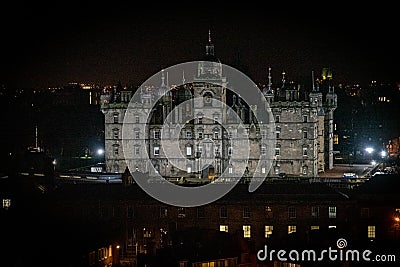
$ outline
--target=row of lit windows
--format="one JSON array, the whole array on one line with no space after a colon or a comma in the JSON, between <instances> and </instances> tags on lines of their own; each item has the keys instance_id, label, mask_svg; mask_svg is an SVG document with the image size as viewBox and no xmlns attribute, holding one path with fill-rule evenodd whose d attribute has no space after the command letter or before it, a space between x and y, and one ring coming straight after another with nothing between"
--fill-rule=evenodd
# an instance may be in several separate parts
<instances>
[{"instance_id":1,"label":"row of lit windows","mask_svg":"<svg viewBox=\"0 0 400 267\"><path fill-rule=\"evenodd\" d=\"M268 238L272 237L274 228L273 225L265 225L264 228L264 238ZM371 239L377 238L376 237L376 227L374 226L367 226L367 237ZM243 233L243 237L246 238L250 238L252 237L251 230L251 225L243 225L242 227ZM297 232L297 226L295 225L288 225L287 228L287 232L288 234L292 234ZM219 227L219 231L224 232L229 232L229 226L227 225L220 225ZM315 225L311 225L309 230L319 230L321 226ZM331 225L327 228L332 229L336 228L336 226L335 225Z\"/></svg>"}]
</instances>

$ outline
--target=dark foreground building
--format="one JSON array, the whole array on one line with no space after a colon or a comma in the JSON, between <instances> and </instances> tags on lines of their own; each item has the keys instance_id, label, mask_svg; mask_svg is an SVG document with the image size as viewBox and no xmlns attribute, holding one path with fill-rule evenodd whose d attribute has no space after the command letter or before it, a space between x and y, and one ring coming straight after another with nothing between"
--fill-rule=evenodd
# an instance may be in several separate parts
<instances>
[{"instance_id":1,"label":"dark foreground building","mask_svg":"<svg viewBox=\"0 0 400 267\"><path fill-rule=\"evenodd\" d=\"M229 193L219 200L205 206L185 208L166 205L150 197L136 184L129 185L108 183L88 184L56 184L48 187L36 177L13 177L1 179L0 196L2 203L0 218L2 223L1 242L2 261L10 264L1 266L206 266L376 266L376 262L330 260L326 254L322 261L291 260L286 253L287 261L279 260L276 253L280 250L312 250L319 251L330 248L338 250L338 239L346 244L345 249L372 250L371 258L379 254L393 262L386 262L384 266L397 266L395 260L400 261L400 241L399 226L400 196L398 192L400 177L393 175L376 176L356 188L339 190L322 183L312 183L307 180L275 180L266 182L253 193L248 193L247 184L239 184ZM257 260L257 252L266 247L276 251L272 258L264 261Z\"/></svg>"}]
</instances>

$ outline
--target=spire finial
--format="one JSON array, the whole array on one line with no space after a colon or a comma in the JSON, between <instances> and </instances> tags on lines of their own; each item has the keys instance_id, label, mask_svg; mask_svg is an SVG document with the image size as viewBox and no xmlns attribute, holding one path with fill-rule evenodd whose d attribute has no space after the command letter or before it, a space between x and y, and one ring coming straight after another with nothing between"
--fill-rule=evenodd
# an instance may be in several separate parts
<instances>
[{"instance_id":1,"label":"spire finial","mask_svg":"<svg viewBox=\"0 0 400 267\"><path fill-rule=\"evenodd\" d=\"M269 67L268 70L268 89L271 90L272 84L271 68L272 67Z\"/></svg>"},{"instance_id":2,"label":"spire finial","mask_svg":"<svg viewBox=\"0 0 400 267\"><path fill-rule=\"evenodd\" d=\"M285 85L286 79L285 81L285 76L286 74L284 70L282 73L282 87L286 86Z\"/></svg>"},{"instance_id":3,"label":"spire finial","mask_svg":"<svg viewBox=\"0 0 400 267\"><path fill-rule=\"evenodd\" d=\"M162 69L161 74L161 87L164 87L165 85L165 80L164 69Z\"/></svg>"},{"instance_id":4,"label":"spire finial","mask_svg":"<svg viewBox=\"0 0 400 267\"><path fill-rule=\"evenodd\" d=\"M208 35L208 42L211 43L211 31L209 28Z\"/></svg>"},{"instance_id":5,"label":"spire finial","mask_svg":"<svg viewBox=\"0 0 400 267\"><path fill-rule=\"evenodd\" d=\"M182 83L184 86L185 82L185 73L183 69L182 78Z\"/></svg>"},{"instance_id":6,"label":"spire finial","mask_svg":"<svg viewBox=\"0 0 400 267\"><path fill-rule=\"evenodd\" d=\"M312 91L315 91L315 84L314 75L314 71L312 71Z\"/></svg>"}]
</instances>

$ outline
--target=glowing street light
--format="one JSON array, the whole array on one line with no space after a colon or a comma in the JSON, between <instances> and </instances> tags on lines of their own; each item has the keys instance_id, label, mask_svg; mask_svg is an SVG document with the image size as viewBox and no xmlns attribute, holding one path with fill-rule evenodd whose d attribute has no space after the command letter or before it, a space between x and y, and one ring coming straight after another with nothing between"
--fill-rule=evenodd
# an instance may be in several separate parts
<instances>
[{"instance_id":1,"label":"glowing street light","mask_svg":"<svg viewBox=\"0 0 400 267\"><path fill-rule=\"evenodd\" d=\"M384 157L388 156L387 155L387 152L383 150L381 152L381 156Z\"/></svg>"},{"instance_id":2,"label":"glowing street light","mask_svg":"<svg viewBox=\"0 0 400 267\"><path fill-rule=\"evenodd\" d=\"M369 154L370 154L375 150L371 147L367 147L366 149L365 147L365 151Z\"/></svg>"},{"instance_id":3,"label":"glowing street light","mask_svg":"<svg viewBox=\"0 0 400 267\"><path fill-rule=\"evenodd\" d=\"M98 155L103 155L104 153L104 149L98 149L97 152Z\"/></svg>"}]
</instances>

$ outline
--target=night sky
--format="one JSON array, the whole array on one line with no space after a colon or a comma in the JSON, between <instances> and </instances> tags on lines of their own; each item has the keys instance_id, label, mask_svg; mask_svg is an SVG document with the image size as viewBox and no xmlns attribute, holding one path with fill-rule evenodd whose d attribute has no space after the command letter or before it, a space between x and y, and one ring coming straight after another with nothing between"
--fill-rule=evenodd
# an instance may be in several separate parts
<instances>
[{"instance_id":1,"label":"night sky","mask_svg":"<svg viewBox=\"0 0 400 267\"><path fill-rule=\"evenodd\" d=\"M400 81L399 50L396 38L399 34L399 24L394 13L396 9L390 6L380 7L376 4L364 10L330 5L314 7L316 11L300 11L302 7L288 9L289 2L282 7L215 8L208 2L196 2L203 7L197 9L191 1L186 5L165 8L157 2L149 3L147 9L110 2L106 5L93 2L84 4L62 1L51 5L34 2L30 4L19 2L3 9L1 18L2 38L1 59L2 68L0 83L8 87L23 88L61 86L71 82L94 83L102 85L115 84L120 81L124 84L140 84L162 68L187 61L198 60L203 56L209 28L211 30L216 53L222 63L234 66L243 71L257 82L265 82L267 78L266 70L269 65L273 68L273 78L276 83L281 79L280 73L285 70L289 80L308 80L313 69L318 72L324 67L332 68L336 82Z\"/></svg>"}]
</instances>

